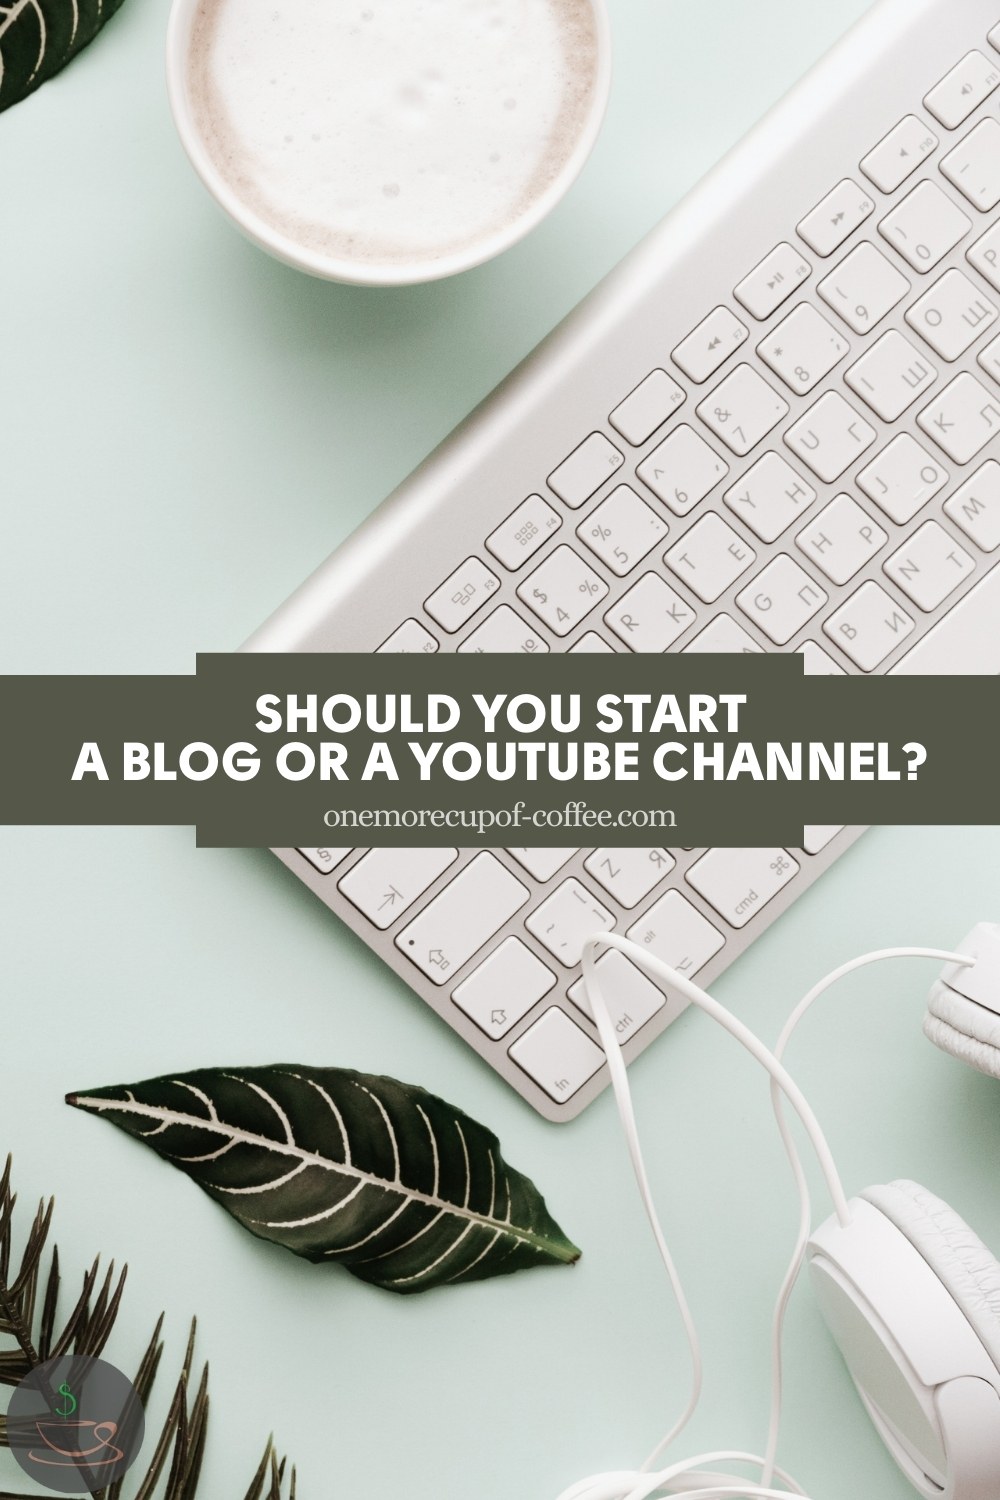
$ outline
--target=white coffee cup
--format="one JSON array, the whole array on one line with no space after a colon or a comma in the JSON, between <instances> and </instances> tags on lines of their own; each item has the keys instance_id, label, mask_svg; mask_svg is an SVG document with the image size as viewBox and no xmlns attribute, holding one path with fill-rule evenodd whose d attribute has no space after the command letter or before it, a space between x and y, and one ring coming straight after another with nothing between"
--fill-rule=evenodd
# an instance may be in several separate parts
<instances>
[{"instance_id":1,"label":"white coffee cup","mask_svg":"<svg viewBox=\"0 0 1000 1500\"><path fill-rule=\"evenodd\" d=\"M170 106L184 148L203 184L239 229L256 244L280 260L317 277L358 285L399 286L440 279L483 263L519 241L551 211L578 176L597 139L606 108L610 86L611 58L610 28L606 0L584 0L593 23L594 67L585 102L577 117L575 138L544 187L504 222L481 237L438 254L398 255L387 261L331 251L330 246L305 243L247 199L222 172L199 127L192 91L192 37L202 0L173 0L167 36L167 77ZM294 7L294 0L286 0L286 9Z\"/></svg>"}]
</instances>

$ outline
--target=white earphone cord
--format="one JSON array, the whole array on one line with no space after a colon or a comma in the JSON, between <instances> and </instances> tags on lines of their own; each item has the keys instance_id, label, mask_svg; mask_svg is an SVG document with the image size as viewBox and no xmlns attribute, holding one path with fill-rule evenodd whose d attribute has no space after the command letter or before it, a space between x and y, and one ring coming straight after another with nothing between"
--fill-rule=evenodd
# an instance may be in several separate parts
<instances>
[{"instance_id":1,"label":"white earphone cord","mask_svg":"<svg viewBox=\"0 0 1000 1500\"><path fill-rule=\"evenodd\" d=\"M675 1297L690 1352L692 1371L691 1392L685 1409L640 1470L608 1473L580 1481L564 1491L558 1500L646 1500L659 1492L690 1500L784 1500L790 1494L808 1498L798 1484L776 1464L782 1393L781 1343L786 1310L803 1262L811 1224L811 1201L802 1163L785 1115L784 1100L788 1101L800 1118L823 1173L838 1221L845 1226L851 1222L850 1211L833 1155L813 1111L781 1061L794 1030L813 1003L838 980L854 970L889 958L926 957L967 966L974 961L966 955L930 948L888 948L857 957L821 979L794 1008L773 1052L725 1007L689 979L631 941L615 933L602 933L584 943L582 961L585 989L606 1056L610 1079L643 1206ZM771 1339L771 1411L766 1451L763 1456L733 1451L715 1452L653 1472L651 1467L691 1420L702 1391L702 1360L699 1340L690 1307L657 1214L643 1158L621 1046L601 988L596 955L602 949L616 949L699 1008L729 1032L770 1073L772 1104L799 1198L799 1222L794 1250L776 1302ZM759 1484L714 1469L718 1463L741 1464L761 1470ZM784 1488L774 1488L776 1478Z\"/></svg>"}]
</instances>

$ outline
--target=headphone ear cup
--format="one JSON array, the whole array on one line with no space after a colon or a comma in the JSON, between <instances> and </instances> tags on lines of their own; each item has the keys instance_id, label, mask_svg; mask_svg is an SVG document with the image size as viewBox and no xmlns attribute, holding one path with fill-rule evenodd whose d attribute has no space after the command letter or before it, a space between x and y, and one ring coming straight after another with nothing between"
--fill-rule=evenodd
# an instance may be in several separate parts
<instances>
[{"instance_id":1,"label":"headphone ear cup","mask_svg":"<svg viewBox=\"0 0 1000 1500\"><path fill-rule=\"evenodd\" d=\"M1000 1078L1000 1016L960 994L939 980L931 988L923 1026L924 1034L940 1049L988 1076Z\"/></svg>"}]
</instances>

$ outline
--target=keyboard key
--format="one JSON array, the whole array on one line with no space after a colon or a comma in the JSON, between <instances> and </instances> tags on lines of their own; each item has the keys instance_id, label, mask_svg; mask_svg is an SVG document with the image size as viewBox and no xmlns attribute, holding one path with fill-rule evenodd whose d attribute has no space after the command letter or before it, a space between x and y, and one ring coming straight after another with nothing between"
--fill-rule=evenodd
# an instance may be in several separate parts
<instances>
[{"instance_id":1,"label":"keyboard key","mask_svg":"<svg viewBox=\"0 0 1000 1500\"><path fill-rule=\"evenodd\" d=\"M683 652L710 654L763 654L763 650L743 628L728 613L721 613L684 648Z\"/></svg>"},{"instance_id":2,"label":"keyboard key","mask_svg":"<svg viewBox=\"0 0 1000 1500\"><path fill-rule=\"evenodd\" d=\"M737 605L776 645L784 645L827 603L828 595L789 555L782 553L773 559L736 598Z\"/></svg>"},{"instance_id":3,"label":"keyboard key","mask_svg":"<svg viewBox=\"0 0 1000 1500\"><path fill-rule=\"evenodd\" d=\"M1000 122L991 118L981 122L940 163L941 171L974 207L984 212L993 208L1000 200Z\"/></svg>"},{"instance_id":4,"label":"keyboard key","mask_svg":"<svg viewBox=\"0 0 1000 1500\"><path fill-rule=\"evenodd\" d=\"M685 393L663 369L655 369L610 413L609 422L632 446L640 446L685 402Z\"/></svg>"},{"instance_id":5,"label":"keyboard key","mask_svg":"<svg viewBox=\"0 0 1000 1500\"><path fill-rule=\"evenodd\" d=\"M850 658L862 671L871 672L916 628L913 619L876 583L867 581L836 611L824 622L823 630Z\"/></svg>"},{"instance_id":6,"label":"keyboard key","mask_svg":"<svg viewBox=\"0 0 1000 1500\"><path fill-rule=\"evenodd\" d=\"M1000 23L992 28L988 34L988 39L991 44L996 50L1000 51Z\"/></svg>"},{"instance_id":7,"label":"keyboard key","mask_svg":"<svg viewBox=\"0 0 1000 1500\"><path fill-rule=\"evenodd\" d=\"M575 967L580 961L583 944L590 937L615 928L615 917L575 878L571 877L565 881L525 919L525 926L549 951L557 961L567 968Z\"/></svg>"},{"instance_id":8,"label":"keyboard key","mask_svg":"<svg viewBox=\"0 0 1000 1500\"><path fill-rule=\"evenodd\" d=\"M744 456L789 412L788 403L749 365L741 364L697 407L698 415L736 455Z\"/></svg>"},{"instance_id":9,"label":"keyboard key","mask_svg":"<svg viewBox=\"0 0 1000 1500\"><path fill-rule=\"evenodd\" d=\"M901 525L910 520L948 481L948 473L913 437L904 433L896 437L857 477L858 485L892 521Z\"/></svg>"},{"instance_id":10,"label":"keyboard key","mask_svg":"<svg viewBox=\"0 0 1000 1500\"><path fill-rule=\"evenodd\" d=\"M570 508L579 508L625 462L622 453L602 434L595 432L585 439L548 477L548 485Z\"/></svg>"},{"instance_id":11,"label":"keyboard key","mask_svg":"<svg viewBox=\"0 0 1000 1500\"><path fill-rule=\"evenodd\" d=\"M408 619L393 632L391 636L378 647L376 654L387 653L406 654L424 652L430 654L438 651L439 645L437 641L424 626L414 619Z\"/></svg>"},{"instance_id":12,"label":"keyboard key","mask_svg":"<svg viewBox=\"0 0 1000 1500\"><path fill-rule=\"evenodd\" d=\"M624 1043L666 1005L666 997L642 971L619 951L611 950L601 955L596 965L603 997L620 1043ZM593 1022L593 1011L587 996L585 983L581 976L568 990L568 999ZM674 1001L674 1009L679 1010L680 1006Z\"/></svg>"},{"instance_id":13,"label":"keyboard key","mask_svg":"<svg viewBox=\"0 0 1000 1500\"><path fill-rule=\"evenodd\" d=\"M748 330L728 308L720 306L713 310L673 351L672 358L692 381L700 385L710 377L749 336Z\"/></svg>"},{"instance_id":14,"label":"keyboard key","mask_svg":"<svg viewBox=\"0 0 1000 1500\"><path fill-rule=\"evenodd\" d=\"M993 676L1000 674L1000 631L996 628L1000 614L1000 568L994 567L982 580L971 588L889 671L889 675L950 676L954 675Z\"/></svg>"},{"instance_id":15,"label":"keyboard key","mask_svg":"<svg viewBox=\"0 0 1000 1500\"><path fill-rule=\"evenodd\" d=\"M803 554L819 567L830 581L838 585L846 584L881 548L888 540L888 535L851 496L841 493L815 519L796 536L796 544Z\"/></svg>"},{"instance_id":16,"label":"keyboard key","mask_svg":"<svg viewBox=\"0 0 1000 1500\"><path fill-rule=\"evenodd\" d=\"M510 1031L556 983L556 975L516 937L509 937L452 992L452 1000L491 1040L498 1040Z\"/></svg>"},{"instance_id":17,"label":"keyboard key","mask_svg":"<svg viewBox=\"0 0 1000 1500\"><path fill-rule=\"evenodd\" d=\"M474 653L495 654L510 653L543 654L549 652L549 645L508 605L502 605L458 647L459 653Z\"/></svg>"},{"instance_id":18,"label":"keyboard key","mask_svg":"<svg viewBox=\"0 0 1000 1500\"><path fill-rule=\"evenodd\" d=\"M926 181L920 184L888 215L879 223L879 231L903 256L914 269L921 273L927 273L962 239L972 226L968 218L936 184Z\"/></svg>"},{"instance_id":19,"label":"keyboard key","mask_svg":"<svg viewBox=\"0 0 1000 1500\"><path fill-rule=\"evenodd\" d=\"M945 502L944 510L969 539L984 552L990 553L1000 547L1000 464L991 458Z\"/></svg>"},{"instance_id":20,"label":"keyboard key","mask_svg":"<svg viewBox=\"0 0 1000 1500\"><path fill-rule=\"evenodd\" d=\"M920 609L928 613L937 608L975 569L975 560L935 521L927 520L883 565L885 571Z\"/></svg>"},{"instance_id":21,"label":"keyboard key","mask_svg":"<svg viewBox=\"0 0 1000 1500\"><path fill-rule=\"evenodd\" d=\"M424 848L379 848L364 856L338 883L339 890L380 930L386 929L415 902L458 857L457 848L432 849Z\"/></svg>"},{"instance_id":22,"label":"keyboard key","mask_svg":"<svg viewBox=\"0 0 1000 1500\"><path fill-rule=\"evenodd\" d=\"M535 494L528 497L486 540L486 546L502 565L510 571L516 571L562 524L560 516L540 495Z\"/></svg>"},{"instance_id":23,"label":"keyboard key","mask_svg":"<svg viewBox=\"0 0 1000 1500\"><path fill-rule=\"evenodd\" d=\"M529 899L529 890L519 881L490 853L484 852L476 856L396 937L395 944L435 985L442 985L494 936Z\"/></svg>"},{"instance_id":24,"label":"keyboard key","mask_svg":"<svg viewBox=\"0 0 1000 1500\"><path fill-rule=\"evenodd\" d=\"M906 320L941 357L950 362L954 361L996 321L999 311L973 284L962 272L953 269L946 272L923 297L906 311Z\"/></svg>"},{"instance_id":25,"label":"keyboard key","mask_svg":"<svg viewBox=\"0 0 1000 1500\"><path fill-rule=\"evenodd\" d=\"M330 874L352 852L352 848L298 848L298 852L321 874Z\"/></svg>"},{"instance_id":26,"label":"keyboard key","mask_svg":"<svg viewBox=\"0 0 1000 1500\"><path fill-rule=\"evenodd\" d=\"M966 258L989 282L996 290L1000 290L1000 224L997 224L971 246L966 253Z\"/></svg>"},{"instance_id":27,"label":"keyboard key","mask_svg":"<svg viewBox=\"0 0 1000 1500\"><path fill-rule=\"evenodd\" d=\"M850 351L850 345L816 309L807 303L803 303L787 316L757 348L757 352L768 366L797 394L806 394Z\"/></svg>"},{"instance_id":28,"label":"keyboard key","mask_svg":"<svg viewBox=\"0 0 1000 1500\"><path fill-rule=\"evenodd\" d=\"M1000 85L1000 72L994 60L990 60L977 49L969 52L924 98L925 106L946 129L955 129Z\"/></svg>"},{"instance_id":29,"label":"keyboard key","mask_svg":"<svg viewBox=\"0 0 1000 1500\"><path fill-rule=\"evenodd\" d=\"M611 630L633 651L639 653L663 653L695 622L695 612L656 573L647 573L632 587L604 617Z\"/></svg>"},{"instance_id":30,"label":"keyboard key","mask_svg":"<svg viewBox=\"0 0 1000 1500\"><path fill-rule=\"evenodd\" d=\"M785 433L785 442L822 481L832 483L869 447L876 441L877 432L836 392L826 392L806 414Z\"/></svg>"},{"instance_id":31,"label":"keyboard key","mask_svg":"<svg viewBox=\"0 0 1000 1500\"><path fill-rule=\"evenodd\" d=\"M446 632L453 633L459 630L490 598L500 585L499 579L480 559L473 557L466 560L425 602L425 609Z\"/></svg>"},{"instance_id":32,"label":"keyboard key","mask_svg":"<svg viewBox=\"0 0 1000 1500\"><path fill-rule=\"evenodd\" d=\"M666 565L705 603L714 602L755 560L755 553L717 514L712 513L699 520L665 556Z\"/></svg>"},{"instance_id":33,"label":"keyboard key","mask_svg":"<svg viewBox=\"0 0 1000 1500\"><path fill-rule=\"evenodd\" d=\"M547 881L573 857L579 850L575 848L539 848L508 848L507 852L537 880L541 882Z\"/></svg>"},{"instance_id":34,"label":"keyboard key","mask_svg":"<svg viewBox=\"0 0 1000 1500\"><path fill-rule=\"evenodd\" d=\"M657 958L690 979L724 946L725 940L721 932L678 891L669 890L627 930L627 936L647 949Z\"/></svg>"},{"instance_id":35,"label":"keyboard key","mask_svg":"<svg viewBox=\"0 0 1000 1500\"><path fill-rule=\"evenodd\" d=\"M904 336L894 329L882 335L845 374L845 382L885 421L895 421L937 378L937 371Z\"/></svg>"},{"instance_id":36,"label":"keyboard key","mask_svg":"<svg viewBox=\"0 0 1000 1500\"><path fill-rule=\"evenodd\" d=\"M798 653L804 656L804 675L808 676L825 675L833 676L846 674L843 668L825 651L814 641L808 640L798 648Z\"/></svg>"},{"instance_id":37,"label":"keyboard key","mask_svg":"<svg viewBox=\"0 0 1000 1500\"><path fill-rule=\"evenodd\" d=\"M1000 337L992 340L977 356L977 360L982 369L996 381L1000 383Z\"/></svg>"},{"instance_id":38,"label":"keyboard key","mask_svg":"<svg viewBox=\"0 0 1000 1500\"><path fill-rule=\"evenodd\" d=\"M735 288L735 295L740 302L756 319L763 321L802 285L811 273L811 265L795 248L786 242L782 242Z\"/></svg>"},{"instance_id":39,"label":"keyboard key","mask_svg":"<svg viewBox=\"0 0 1000 1500\"><path fill-rule=\"evenodd\" d=\"M509 1048L509 1056L556 1102L566 1102L597 1072L604 1062L604 1052L561 1010L554 1005Z\"/></svg>"},{"instance_id":40,"label":"keyboard key","mask_svg":"<svg viewBox=\"0 0 1000 1500\"><path fill-rule=\"evenodd\" d=\"M577 528L577 535L618 577L623 576L639 563L668 533L668 525L628 486L623 484L616 487L609 495Z\"/></svg>"},{"instance_id":41,"label":"keyboard key","mask_svg":"<svg viewBox=\"0 0 1000 1500\"><path fill-rule=\"evenodd\" d=\"M858 245L817 287L820 295L856 333L865 334L911 291L910 283L875 246L866 241Z\"/></svg>"},{"instance_id":42,"label":"keyboard key","mask_svg":"<svg viewBox=\"0 0 1000 1500\"><path fill-rule=\"evenodd\" d=\"M561 545L554 550L533 573L517 588L518 595L555 634L561 637L567 635L609 591L607 585L568 545Z\"/></svg>"},{"instance_id":43,"label":"keyboard key","mask_svg":"<svg viewBox=\"0 0 1000 1500\"><path fill-rule=\"evenodd\" d=\"M619 904L627 909L635 907L674 867L676 862L666 849L597 848L586 858L585 867L592 876Z\"/></svg>"},{"instance_id":44,"label":"keyboard key","mask_svg":"<svg viewBox=\"0 0 1000 1500\"><path fill-rule=\"evenodd\" d=\"M832 840L839 833L843 830L844 825L806 825L804 829L802 849L808 854L814 855L822 851Z\"/></svg>"},{"instance_id":45,"label":"keyboard key","mask_svg":"<svg viewBox=\"0 0 1000 1500\"><path fill-rule=\"evenodd\" d=\"M845 177L797 226L800 235L818 255L826 259L874 212L875 203L854 180Z\"/></svg>"},{"instance_id":46,"label":"keyboard key","mask_svg":"<svg viewBox=\"0 0 1000 1500\"><path fill-rule=\"evenodd\" d=\"M1000 430L1000 399L989 392L971 375L962 372L917 418L918 424L957 464L968 463Z\"/></svg>"},{"instance_id":47,"label":"keyboard key","mask_svg":"<svg viewBox=\"0 0 1000 1500\"><path fill-rule=\"evenodd\" d=\"M571 647L568 654L586 653L593 654L614 654L614 648L595 632L589 631Z\"/></svg>"},{"instance_id":48,"label":"keyboard key","mask_svg":"<svg viewBox=\"0 0 1000 1500\"><path fill-rule=\"evenodd\" d=\"M637 467L637 475L676 515L684 516L729 473L728 465L688 424L681 424Z\"/></svg>"},{"instance_id":49,"label":"keyboard key","mask_svg":"<svg viewBox=\"0 0 1000 1500\"><path fill-rule=\"evenodd\" d=\"M718 848L711 850L688 870L686 879L729 924L738 929L744 927L760 909L793 879L801 867L785 849L734 849Z\"/></svg>"},{"instance_id":50,"label":"keyboard key","mask_svg":"<svg viewBox=\"0 0 1000 1500\"><path fill-rule=\"evenodd\" d=\"M725 504L763 541L772 542L816 500L816 492L792 467L784 458L775 452L768 452L740 477L740 481L724 493Z\"/></svg>"},{"instance_id":51,"label":"keyboard key","mask_svg":"<svg viewBox=\"0 0 1000 1500\"><path fill-rule=\"evenodd\" d=\"M914 115L908 115L861 161L861 169L883 193L890 194L937 148L938 139L928 127Z\"/></svg>"}]
</instances>

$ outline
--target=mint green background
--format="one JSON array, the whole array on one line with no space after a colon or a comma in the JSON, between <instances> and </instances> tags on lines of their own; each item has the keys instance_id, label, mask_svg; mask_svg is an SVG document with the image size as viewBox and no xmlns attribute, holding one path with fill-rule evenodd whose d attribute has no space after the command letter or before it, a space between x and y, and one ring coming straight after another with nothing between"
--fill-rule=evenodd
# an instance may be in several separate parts
<instances>
[{"instance_id":1,"label":"mint green background","mask_svg":"<svg viewBox=\"0 0 1000 1500\"><path fill-rule=\"evenodd\" d=\"M303 1500L549 1500L581 1474L639 1462L681 1406L688 1378L677 1323L644 1228L607 1097L565 1131L541 1122L264 852L196 851L187 832L153 829L4 830L0 1148L13 1148L23 1205L56 1191L58 1237L71 1278L98 1249L131 1264L126 1314L113 1352L127 1366L161 1306L169 1311L167 1377L196 1310L215 1391L205 1496L239 1496L270 1428L298 1461ZM195 651L233 648L865 7L796 0L613 0L618 69L608 124L586 173L550 221L500 261L448 283L386 294L318 284L270 261L232 232L197 184L174 138L161 85L165 0L133 0L72 70L0 119L0 241L4 279L0 399L3 669L18 672L191 671ZM252 1241L180 1176L107 1128L62 1106L65 1090L194 1066L281 1060L338 1062L423 1082L494 1126L512 1162L533 1176L586 1256L578 1267L401 1301ZM706 1400L681 1451L764 1442L767 1325L795 1216L762 1079L727 1040L690 1014L633 1071L650 1167L707 1346ZM1000 1089L931 1050L918 1028L933 965L910 963L851 980L812 1020L793 1059L837 1150L849 1189L905 1172L946 1194L1000 1248ZM720 982L717 993L771 1038L791 1003L818 975L857 951L889 943L951 943L1000 909L996 830L875 830ZM790 1314L784 1460L816 1498L910 1494L878 1446L804 1291ZM10 1461L0 1456L0 1490L16 1483Z\"/></svg>"}]
</instances>

